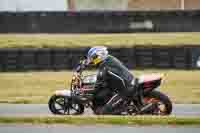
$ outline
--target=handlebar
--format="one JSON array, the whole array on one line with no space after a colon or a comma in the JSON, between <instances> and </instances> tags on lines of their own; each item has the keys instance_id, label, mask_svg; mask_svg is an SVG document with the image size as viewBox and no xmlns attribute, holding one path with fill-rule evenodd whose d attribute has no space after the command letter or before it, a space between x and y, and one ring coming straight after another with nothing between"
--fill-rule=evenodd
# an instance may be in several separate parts
<instances>
[{"instance_id":1,"label":"handlebar","mask_svg":"<svg viewBox=\"0 0 200 133\"><path fill-rule=\"evenodd\" d=\"M83 59L85 60L80 60L80 61L77 67L76 68L75 72L76 70L76 72L81 74L83 69L87 66L89 65L87 64L89 64L87 59Z\"/></svg>"}]
</instances>

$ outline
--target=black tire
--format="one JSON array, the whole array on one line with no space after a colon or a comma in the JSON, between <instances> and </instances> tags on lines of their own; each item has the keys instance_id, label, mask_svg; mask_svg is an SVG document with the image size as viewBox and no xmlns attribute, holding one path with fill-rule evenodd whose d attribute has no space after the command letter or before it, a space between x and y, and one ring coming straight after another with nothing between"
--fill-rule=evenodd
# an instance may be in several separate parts
<instances>
[{"instance_id":1,"label":"black tire","mask_svg":"<svg viewBox=\"0 0 200 133\"><path fill-rule=\"evenodd\" d=\"M83 113L84 113L84 106L81 104L80 104L73 102L69 102L69 104L64 102L67 97L54 95L52 96L50 97L52 98L50 98L48 103L49 109L53 114L60 115L66 115L67 112L67 115L79 115ZM78 109L74 110L76 109L73 109L73 105L77 105L78 107ZM56 104L60 106L62 108L57 108L56 105ZM73 110L76 112L69 112ZM66 101L70 101L70 97L69 99Z\"/></svg>"},{"instance_id":2,"label":"black tire","mask_svg":"<svg viewBox=\"0 0 200 133\"><path fill-rule=\"evenodd\" d=\"M172 103L168 96L167 96L164 94L158 91L152 91L148 93L143 97L154 98L159 101L165 106L165 110L162 115L170 115L172 111L172 107L173 109L172 104Z\"/></svg>"}]
</instances>

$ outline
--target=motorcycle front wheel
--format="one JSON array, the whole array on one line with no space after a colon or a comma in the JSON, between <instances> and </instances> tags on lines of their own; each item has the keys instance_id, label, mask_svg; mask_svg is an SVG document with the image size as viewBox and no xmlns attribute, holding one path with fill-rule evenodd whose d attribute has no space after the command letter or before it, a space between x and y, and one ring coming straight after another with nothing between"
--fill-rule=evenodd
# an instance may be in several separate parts
<instances>
[{"instance_id":1,"label":"motorcycle front wheel","mask_svg":"<svg viewBox=\"0 0 200 133\"><path fill-rule=\"evenodd\" d=\"M84 105L78 103L71 100L71 98L63 96L61 96L53 95L49 100L48 105L49 109L53 114L60 115L79 115L84 113Z\"/></svg>"}]
</instances>

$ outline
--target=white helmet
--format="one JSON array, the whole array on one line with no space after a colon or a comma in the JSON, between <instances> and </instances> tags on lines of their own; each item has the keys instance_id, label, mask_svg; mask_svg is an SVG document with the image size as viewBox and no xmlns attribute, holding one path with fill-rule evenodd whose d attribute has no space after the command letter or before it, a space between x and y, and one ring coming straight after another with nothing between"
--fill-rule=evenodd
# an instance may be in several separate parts
<instances>
[{"instance_id":1,"label":"white helmet","mask_svg":"<svg viewBox=\"0 0 200 133\"><path fill-rule=\"evenodd\" d=\"M96 46L94 47L93 47L88 51L87 58L90 64L96 65L105 60L108 56L108 51L106 47L102 46Z\"/></svg>"}]
</instances>

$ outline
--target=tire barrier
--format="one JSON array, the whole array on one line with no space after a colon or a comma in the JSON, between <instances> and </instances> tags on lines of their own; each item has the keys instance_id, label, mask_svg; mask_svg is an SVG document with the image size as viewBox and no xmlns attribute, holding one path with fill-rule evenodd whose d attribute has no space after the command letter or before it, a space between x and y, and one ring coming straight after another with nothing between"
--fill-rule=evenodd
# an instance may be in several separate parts
<instances>
[{"instance_id":1,"label":"tire barrier","mask_svg":"<svg viewBox=\"0 0 200 133\"><path fill-rule=\"evenodd\" d=\"M88 48L2 48L0 51L0 71L16 71L39 70L71 70L77 64L79 60L82 56L86 55ZM179 47L147 47L137 46L130 48L109 48L110 53L120 59L129 69L146 68L165 68L186 69L193 69L200 68L200 47L189 47L185 46Z\"/></svg>"},{"instance_id":2,"label":"tire barrier","mask_svg":"<svg viewBox=\"0 0 200 133\"><path fill-rule=\"evenodd\" d=\"M177 11L93 11L71 12L17 12L19 13L11 12L0 12L0 33L119 33L142 32L200 32L200 25L199 27L200 20L200 10L184 11Z\"/></svg>"}]
</instances>

